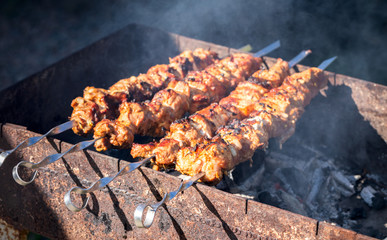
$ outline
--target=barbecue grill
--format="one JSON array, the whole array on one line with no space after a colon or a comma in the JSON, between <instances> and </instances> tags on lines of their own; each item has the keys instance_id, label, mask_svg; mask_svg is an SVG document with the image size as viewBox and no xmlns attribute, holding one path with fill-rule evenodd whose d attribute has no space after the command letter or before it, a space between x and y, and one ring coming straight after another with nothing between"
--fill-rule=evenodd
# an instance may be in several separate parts
<instances>
[{"instance_id":1,"label":"barbecue grill","mask_svg":"<svg viewBox=\"0 0 387 240\"><path fill-rule=\"evenodd\" d=\"M109 151L107 155L88 150L67 155L60 162L47 166L39 172L39 177L30 185L23 187L14 182L11 172L13 167L21 160L36 162L51 154L63 151L84 138L68 132L46 139L32 147L15 151L0 168L0 179L2 187L0 194L0 218L20 229L26 229L54 239L127 238L148 239L152 238L225 239L366 239L370 237L340 227L238 196L201 184L196 184L162 207L156 216L155 221L149 229L136 228L132 214L138 204L160 201L164 193L175 190L182 181L173 175L143 167L112 182L108 187L93 193L86 210L79 213L70 212L63 203L63 195L74 185L86 187L100 178L114 174L132 160L129 151ZM23 140L44 133L52 127L67 121L71 111L70 102L88 85L106 88L119 79L145 71L151 66L167 61L169 56L173 56L186 49L209 48L223 57L237 50L138 25L133 24L120 31L107 37L5 90L0 94L1 130L0 149L12 149ZM386 155L379 154L387 149L387 108L387 87L329 72L329 86L326 99L321 96L312 102L314 107L308 107L298 128L304 130L295 134L318 146L318 141L329 142L329 133L323 131L335 123L330 114L335 113L343 123L340 128L357 128L349 135L344 130L338 145L325 147L329 150L335 150L336 154L353 151L354 146L342 144L355 137L357 146L374 145L375 158L368 162L359 163L382 177L387 168ZM276 59L265 57L267 64L272 65ZM354 117L356 121L351 124L344 124ZM307 67L297 66L301 71Z\"/></svg>"}]
</instances>

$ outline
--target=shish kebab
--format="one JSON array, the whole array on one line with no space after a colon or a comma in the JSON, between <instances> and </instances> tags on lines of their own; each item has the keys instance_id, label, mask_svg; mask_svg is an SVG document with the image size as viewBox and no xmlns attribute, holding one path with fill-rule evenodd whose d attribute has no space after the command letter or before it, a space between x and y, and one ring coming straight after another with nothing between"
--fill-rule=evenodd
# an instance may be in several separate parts
<instances>
[{"instance_id":1,"label":"shish kebab","mask_svg":"<svg viewBox=\"0 0 387 240\"><path fill-rule=\"evenodd\" d=\"M125 102L121 104L119 109L120 113L119 117L115 120L105 119L96 124L94 131L94 139L102 138L96 141L95 145L96 151L105 151L112 148L124 149L131 148L135 134L158 137L163 136L165 132L173 121L182 118L186 112L193 113L207 106L213 102L217 102L235 88L238 83L246 79L261 67L262 59L243 53L237 53L225 58L201 71L190 72L183 81L171 81L167 88L156 93L152 100L148 102Z\"/></svg>"},{"instance_id":2,"label":"shish kebab","mask_svg":"<svg viewBox=\"0 0 387 240\"><path fill-rule=\"evenodd\" d=\"M0 153L0 167L8 156L18 149L32 146L44 138L58 134L73 128L74 133L81 135L85 135L93 131L94 124L104 118L111 118L116 117L119 104L124 101L143 101L150 98L158 91L166 87L171 80L182 80L190 70L201 70L219 60L216 52L199 49L192 51L188 50L169 60L169 64L163 64L154 66L149 69L147 73L120 80L111 86L108 90L100 88L90 87L86 87L84 91L83 97L78 97L73 100L71 104L73 111L69 121L52 128L42 136L29 138L25 140L12 149Z\"/></svg>"},{"instance_id":3,"label":"shish kebab","mask_svg":"<svg viewBox=\"0 0 387 240\"><path fill-rule=\"evenodd\" d=\"M280 42L276 41L258 52L252 56L248 54L235 54L239 57L228 57L206 68L207 69L211 69L215 72L219 73L220 82L228 80L235 86L237 82L246 77L253 73L252 69L257 68L262 62L261 57L270 52L276 49L280 46ZM26 161L19 162L13 169L12 174L15 181L21 185L27 185L33 182L37 175L37 169L48 165L55 162L67 154L86 149L97 141L101 139L101 137L93 140L79 142L71 147L63 153L57 153L46 157L38 163L34 163ZM155 113L160 112L166 113L169 109L162 105L164 104L169 105L171 101L179 104L181 99L184 99L185 95L177 92L173 93L172 89L167 91L162 90L157 93L161 92L160 97L165 100L165 102L161 101L161 107L160 105L153 109ZM32 178L28 181L24 181L19 175L18 170L20 166L22 166L35 170ZM197 72L191 73L198 78L198 86L205 84L210 84L210 86L205 85L206 89L216 82L215 79L203 70L205 76L212 80L205 83L200 82L205 78ZM172 81L169 83L173 86L184 85L188 78L186 76L185 81ZM225 74L229 71L236 75L227 79ZM216 71L216 67L213 66L222 67L227 65L227 68ZM239 59L239 63L243 69L236 69L238 61ZM192 91L192 93L200 93L203 89L197 89L197 91ZM170 99L165 99L165 96L171 96L171 94L175 97ZM200 100L198 106L206 107L206 105L201 105ZM217 92L217 89L212 89L212 92ZM129 106L125 102L121 105ZM196 79L190 78L189 82L194 80ZM157 98L158 94L156 94L154 99ZM126 140L127 136L124 136L124 140ZM196 99L192 99L194 103ZM160 111L160 107L164 109Z\"/></svg>"},{"instance_id":4,"label":"shish kebab","mask_svg":"<svg viewBox=\"0 0 387 240\"><path fill-rule=\"evenodd\" d=\"M280 86L285 78L290 75L290 69L312 52L308 50L302 52L289 62L289 63L280 59L268 70L261 70L256 72L246 81L239 83L235 90L228 96L220 100L220 103L214 103L207 107L184 119L178 120L171 125L170 130L164 138L159 141L159 143L154 142L146 144L133 144L131 152L133 158L140 157L149 157L154 155L154 167L157 171L160 166L166 166L175 164L176 159L176 155L180 148L191 146L192 148L206 138L212 138L219 127L226 125L230 121L235 119L240 120L246 118L254 110L254 106L266 92L272 89Z\"/></svg>"},{"instance_id":5,"label":"shish kebab","mask_svg":"<svg viewBox=\"0 0 387 240\"><path fill-rule=\"evenodd\" d=\"M134 213L134 220L137 227L148 228L152 225L155 215L159 207L167 201L172 199L181 191L185 190L194 184L198 180L209 183L215 183L221 180L224 172L232 169L238 164L244 161L251 159L254 153L258 149L263 149L267 147L269 138L281 138L281 142L287 139L294 133L296 121L304 111L304 107L308 105L313 97L317 95L319 91L327 85L328 80L323 71L336 57L324 61L318 68L311 68L305 71L288 76L280 87L271 90L259 101L255 110L245 119L241 121L236 120L230 124L219 129L216 136L208 141L204 144L198 144L195 148L189 147L182 148L179 152L175 169L184 174L191 175L191 178L182 182L177 190L165 194L161 201L151 205L145 204L139 204Z\"/></svg>"},{"instance_id":6,"label":"shish kebab","mask_svg":"<svg viewBox=\"0 0 387 240\"><path fill-rule=\"evenodd\" d=\"M294 133L296 122L304 111L304 107L309 104L312 98L317 95L320 89L326 86L327 80L322 70L318 68L311 68L286 78L281 86L268 92L254 107L254 111L250 114L248 118L241 121L235 121L228 125L219 129L217 135L204 144L199 144L193 148L187 147L180 149L177 155L176 170L184 174L193 176L198 173L205 173L201 180L205 182L217 182L221 180L224 172L232 169L241 162L251 159L256 149L264 149L268 147L268 138L279 138L280 142L284 142Z\"/></svg>"},{"instance_id":7,"label":"shish kebab","mask_svg":"<svg viewBox=\"0 0 387 240\"><path fill-rule=\"evenodd\" d=\"M73 129L74 133L81 135L86 135L93 132L94 125L103 119L114 119L119 115L118 106L123 102L132 101L141 102L152 98L154 94L164 88L172 81L179 81L184 79L189 71L195 70L200 71L218 61L218 56L215 52L199 48L193 51L188 50L169 60L169 64L156 65L150 68L146 74L142 74L119 80L108 89L97 88L93 87L85 87L83 97L78 97L73 100L71 104L73 111L70 120L74 122Z\"/></svg>"},{"instance_id":8,"label":"shish kebab","mask_svg":"<svg viewBox=\"0 0 387 240\"><path fill-rule=\"evenodd\" d=\"M232 119L240 119L244 116L247 117L249 110L245 110L243 114L236 114L232 113L225 115L218 111L212 111L213 105L220 106L222 109L227 110L227 106L223 106L221 102L225 102L229 103L231 99L239 99L239 101L234 101L234 103L238 103L232 109L234 110L239 109L241 110L249 108L249 106L257 102L264 92L268 92L271 88L278 87L289 73L289 69L293 67L312 52L308 49L307 51L303 51L290 61L289 63L280 59L278 59L276 64L272 66L269 70L261 70L257 71L246 81L239 83L236 89L228 96L222 99L219 104L214 104L204 109L199 111L193 115L191 117L204 112L211 112L210 116L205 114L202 116L208 116L208 121L220 119L223 123L218 122L218 125L224 125ZM81 207L78 207L73 204L70 196L72 192L80 194L87 194L103 188L117 177L130 172L134 170L155 157L157 161L159 158L155 155L136 163L132 163L128 164L113 177L105 177L95 182L88 188L73 187L73 188L65 194L65 203L69 210L76 212L82 210L87 204L88 199L85 199ZM200 133L196 133L195 135L189 134L183 130L189 130L189 127L180 129L182 135L190 136L192 137L186 141L193 141L196 145L204 135ZM169 150L174 149L175 152L168 151L169 155L173 155L178 152L178 148L185 147L180 144L174 148L170 148ZM246 90L244 86L248 86L251 90L244 92L243 96L238 94L243 90ZM200 123L206 123L202 121L197 123L194 127L199 127ZM171 157L169 157L169 162L173 161ZM215 129L211 129L213 130L212 134L215 133ZM173 144L177 142L168 142ZM138 144L136 148L140 147Z\"/></svg>"}]
</instances>

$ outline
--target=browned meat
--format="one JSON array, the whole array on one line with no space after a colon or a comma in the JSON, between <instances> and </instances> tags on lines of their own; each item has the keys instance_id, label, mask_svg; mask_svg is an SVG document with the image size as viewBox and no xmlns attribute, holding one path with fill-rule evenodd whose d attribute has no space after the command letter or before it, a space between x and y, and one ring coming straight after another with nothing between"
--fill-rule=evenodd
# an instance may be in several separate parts
<instances>
[{"instance_id":1,"label":"browned meat","mask_svg":"<svg viewBox=\"0 0 387 240\"><path fill-rule=\"evenodd\" d=\"M235 90L228 96L220 100L219 104L215 103L204 109L199 111L185 119L177 121L171 125L170 130L165 138L161 139L159 143L141 144L134 144L131 153L133 157L144 157L155 156L155 163L162 166L167 165L174 164L176 160L177 154L180 148L189 146L193 147L202 142L207 138L212 138L218 128L225 125L230 121L234 119L242 119L247 117L254 109L254 107L264 94L274 87L278 87L289 74L289 67L287 62L279 58L276 63L268 70L260 70L256 72L246 81L240 82Z\"/></svg>"},{"instance_id":2,"label":"browned meat","mask_svg":"<svg viewBox=\"0 0 387 240\"><path fill-rule=\"evenodd\" d=\"M256 149L267 147L269 138L278 137L282 142L292 135L294 131L296 122L304 110L304 108L318 92L323 87L327 85L327 79L321 70L316 68L311 68L301 73L298 73L286 78L281 86L270 91L256 104L255 111L247 118L242 121L235 121L231 124L221 128L217 131L217 135L206 143L192 147L183 148L177 153L176 169L184 174L193 175L200 172L206 173L202 180L208 182L216 182L221 179L225 171L230 170L241 162L251 159Z\"/></svg>"},{"instance_id":3,"label":"browned meat","mask_svg":"<svg viewBox=\"0 0 387 240\"><path fill-rule=\"evenodd\" d=\"M88 87L84 90L84 94L82 102L79 96L73 105L73 112L69 120L74 120L76 124L73 130L76 134L85 135L91 132L96 123L103 119L114 119L119 115L118 107L122 102L129 101L143 101L151 98L155 93L164 88L172 81L182 80L190 70L201 70L217 61L217 54L211 51L207 51L202 49L197 49L194 51L186 51L182 53L174 58L170 59L170 64L158 65L150 68L146 74L141 74L137 77L133 76L119 81L113 85L108 90L100 88ZM91 117L89 112L94 112L95 116ZM88 122L85 128L85 122Z\"/></svg>"},{"instance_id":4,"label":"browned meat","mask_svg":"<svg viewBox=\"0 0 387 240\"><path fill-rule=\"evenodd\" d=\"M70 119L75 121L75 125L73 127L73 131L77 134L84 132L82 131L88 132L92 131L94 126L94 123L98 121L99 117L98 115L97 117L98 112L95 110L98 109L98 105L92 101L88 101L81 97L76 97L72 102L70 106L77 110L72 112L73 113Z\"/></svg>"},{"instance_id":5,"label":"browned meat","mask_svg":"<svg viewBox=\"0 0 387 240\"><path fill-rule=\"evenodd\" d=\"M183 81L171 81L167 88L158 92L150 102L136 103L125 103L125 107L120 107L120 115L115 121L111 121L111 125L118 129L128 128L123 133L132 135L137 134L153 136L162 136L173 121L182 117L187 112L192 113L207 106L212 102L217 102L240 82L245 80L261 66L261 59L253 57L247 54L236 54L222 60L200 72L197 71L189 73ZM108 145L106 140L98 140L96 144L97 150L101 151L106 150L112 147L117 148L125 148L133 143L122 142L117 144L116 139L124 139L124 137L115 137ZM117 130L107 131L107 128L100 128L98 123L94 130L94 138L106 137L107 138L113 133L119 132ZM137 109L134 112L133 108ZM131 137L126 139L133 139Z\"/></svg>"}]
</instances>

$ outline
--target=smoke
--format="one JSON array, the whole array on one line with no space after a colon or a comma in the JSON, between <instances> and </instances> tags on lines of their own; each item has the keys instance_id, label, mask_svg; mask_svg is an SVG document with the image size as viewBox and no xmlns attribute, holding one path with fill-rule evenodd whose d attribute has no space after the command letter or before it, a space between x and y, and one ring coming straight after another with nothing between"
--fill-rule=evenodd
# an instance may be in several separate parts
<instances>
[{"instance_id":1,"label":"smoke","mask_svg":"<svg viewBox=\"0 0 387 240\"><path fill-rule=\"evenodd\" d=\"M0 47L2 54L0 58L0 78L4 87L42 69L75 51L131 23L140 23L194 38L236 48L250 44L257 50L274 40L281 39L283 47L270 55L289 59L303 49L310 48L314 54L304 61L306 65L315 66L324 59L336 55L340 57L329 70L387 85L387 69L383 66L387 59L386 47L387 23L387 3L381 0L375 1L362 1L358 0L349 2L325 1L317 3L304 0L283 1L273 1L266 0L252 1L214 0L180 1L176 0L162 1L149 0L145 1L68 1L61 3L43 0L33 2L20 0L18 1L5 1L0 12L0 32L2 36Z\"/></svg>"},{"instance_id":2,"label":"smoke","mask_svg":"<svg viewBox=\"0 0 387 240\"><path fill-rule=\"evenodd\" d=\"M283 1L245 1L219 0L211 1L199 0L194 2L182 1L170 1L162 10L158 12L147 4L137 5L136 20L141 23L157 27L167 31L235 48L250 44L257 50L263 46L277 39L281 39L283 47L271 56L289 59L303 49L311 48L314 54L305 61L305 65L314 66L318 64L324 59L336 55L340 58L329 70L387 85L387 72L382 64L387 58L387 54L384 50L387 46L387 22L386 17L387 3L383 1L374 1L370 2L356 1L347 2L325 1L318 3L303 0Z\"/></svg>"}]
</instances>

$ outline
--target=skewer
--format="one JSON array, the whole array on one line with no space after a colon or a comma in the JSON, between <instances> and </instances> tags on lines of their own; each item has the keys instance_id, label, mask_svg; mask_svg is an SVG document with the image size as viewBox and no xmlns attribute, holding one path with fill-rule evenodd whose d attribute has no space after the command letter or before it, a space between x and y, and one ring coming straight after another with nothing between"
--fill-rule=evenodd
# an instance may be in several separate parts
<instances>
[{"instance_id":1,"label":"skewer","mask_svg":"<svg viewBox=\"0 0 387 240\"><path fill-rule=\"evenodd\" d=\"M154 220L156 213L160 206L161 206L168 201L173 199L178 193L187 189L190 187L197 181L202 177L204 176L204 173L199 173L187 180L181 182L181 183L177 190L166 193L161 201L157 202L153 204L139 204L134 213L134 220L137 227L142 228L149 228L152 224ZM144 218L144 211L147 210L145 216Z\"/></svg>"},{"instance_id":2,"label":"skewer","mask_svg":"<svg viewBox=\"0 0 387 240\"><path fill-rule=\"evenodd\" d=\"M282 144L285 141L294 133L296 121L300 118L304 109L310 102L313 97L317 95L320 90L327 85L328 79L321 69L315 68L311 68L301 73L297 73L289 77L282 86L275 90L270 92L259 102L256 110L247 118L241 121L235 121L230 125L218 129L217 135L210 139L205 143L194 148L190 147L181 148L177 154L176 169L183 174L194 175L200 172L205 172L205 176L201 180L205 182L217 182L221 180L225 172L230 170L240 163L252 158L256 149L263 149L268 146L270 138L278 138ZM332 58L320 67L324 68L336 58Z\"/></svg>"},{"instance_id":3,"label":"skewer","mask_svg":"<svg viewBox=\"0 0 387 240\"><path fill-rule=\"evenodd\" d=\"M23 149L21 148L29 147L37 143L41 140L46 137L55 135L61 133L70 129L77 125L75 120L71 120L71 121L66 122L55 127L54 127L45 134L41 136L35 137L30 138L22 142L17 146L13 149L8 150L1 152L3 150L0 150L0 168L8 156L18 149ZM181 56L184 52L183 53L177 56L175 57L177 57Z\"/></svg>"},{"instance_id":4,"label":"skewer","mask_svg":"<svg viewBox=\"0 0 387 240\"><path fill-rule=\"evenodd\" d=\"M264 48L257 52L252 55L255 57L262 57L267 54L275 50L280 47L280 40L278 40L276 41Z\"/></svg>"},{"instance_id":5,"label":"skewer","mask_svg":"<svg viewBox=\"0 0 387 240\"><path fill-rule=\"evenodd\" d=\"M65 196L65 203L68 208L72 211L76 212L81 210L87 205L87 201L84 201L82 206L80 207L76 207L72 202L70 198L70 195L73 191L79 194L84 194L89 193L102 188L112 181L121 174L119 173L113 177L109 177L103 178L99 180L92 184L92 186L88 188L85 188L75 187L68 191ZM280 41L277 41L269 45L254 55L254 56L259 57L260 57L276 49L280 46ZM141 166L143 164L138 164L130 163L132 164L128 164L125 168L129 168L132 170L131 171ZM150 156L150 157L145 160L149 160L155 156ZM309 54L309 52L304 54L305 55L300 58L302 58ZM109 182L103 185L104 181L108 181ZM101 187L94 187L98 185L96 184L100 184ZM127 173L127 171L124 172Z\"/></svg>"},{"instance_id":6,"label":"skewer","mask_svg":"<svg viewBox=\"0 0 387 240\"><path fill-rule=\"evenodd\" d=\"M107 89L91 87L86 87L83 92L83 96L76 97L71 103L73 110L70 119L76 122L72 130L76 134L85 136L93 132L96 123L104 119L116 118L118 107L121 103L128 101L141 102L153 98L154 94L162 89L166 88L171 81L179 81L186 77L187 73L194 70L201 70L217 62L218 58L217 54L212 51L199 48L192 51L187 50L174 57L169 59L169 64L160 64L150 67L147 72L138 75L122 79L112 85Z\"/></svg>"},{"instance_id":7,"label":"skewer","mask_svg":"<svg viewBox=\"0 0 387 240\"><path fill-rule=\"evenodd\" d=\"M304 50L302 51L296 56L288 62L289 66L289 68L292 68L300 62L306 57L313 52L310 50Z\"/></svg>"},{"instance_id":8,"label":"skewer","mask_svg":"<svg viewBox=\"0 0 387 240\"><path fill-rule=\"evenodd\" d=\"M239 83L235 90L226 97L220 100L218 104L211 105L189 116L186 121L179 121L171 124L171 129L164 138L159 141L146 144L135 144L131 151L132 157L148 157L155 154L155 162L157 166L162 166L171 165L175 163L177 153L180 148L189 146L193 147L198 144L213 136L218 128L234 120L246 118L254 109L254 105L258 103L263 94L270 91L273 88L279 87L284 79L290 74L289 69L292 68L310 54L310 50L303 50L288 63L280 59L268 70L259 70L252 75L249 80Z\"/></svg>"},{"instance_id":9,"label":"skewer","mask_svg":"<svg viewBox=\"0 0 387 240\"><path fill-rule=\"evenodd\" d=\"M336 60L337 56L335 56L333 57L328 59L322 62L317 68L322 69L320 70L325 70L332 62Z\"/></svg>"},{"instance_id":10,"label":"skewer","mask_svg":"<svg viewBox=\"0 0 387 240\"><path fill-rule=\"evenodd\" d=\"M140 204L136 209L134 213L134 218L136 226L142 228L148 228L152 225L157 209L167 200L169 195L167 194L174 194L173 197L181 190L181 186L176 191L168 193L164 196L163 200L157 203L150 205L144 204ZM331 63L337 58L335 57L327 60L320 64L318 68L322 69L323 70ZM198 172L189 180L192 181L196 181L201 178L205 176L205 172ZM146 213L144 218L144 213L145 209L148 209ZM190 186L185 186L184 190L188 188ZM145 219L144 221L142 220Z\"/></svg>"},{"instance_id":11,"label":"skewer","mask_svg":"<svg viewBox=\"0 0 387 240\"><path fill-rule=\"evenodd\" d=\"M17 164L13 169L12 171L12 175L15 181L19 184L23 186L27 185L33 182L36 178L38 169L39 169L57 161L65 155L69 153L70 153L83 150L94 144L97 139L87 141L83 141L71 147L66 151L62 153L57 153L46 157L38 163L34 163L26 161L22 161ZM18 172L20 166L21 166L32 169L36 169L33 174L33 177L28 181L24 181L20 176Z\"/></svg>"},{"instance_id":12,"label":"skewer","mask_svg":"<svg viewBox=\"0 0 387 240\"><path fill-rule=\"evenodd\" d=\"M68 130L72 128L76 125L76 121L75 120L71 120L71 121L66 122L57 126L53 128L45 134L41 136L37 137L33 137L26 140L22 142L16 147L13 149L8 150L1 153L0 154L0 166L2 165L8 156L18 149L19 149L31 146L35 144L41 140L45 137L46 137L58 134ZM2 151L1 149L0 152Z\"/></svg>"},{"instance_id":13,"label":"skewer","mask_svg":"<svg viewBox=\"0 0 387 240\"><path fill-rule=\"evenodd\" d=\"M29 147L37 143L43 139L43 138L59 134L72 128L74 123L74 121L68 121L53 128L48 131L48 132L41 136L32 137L25 140L19 144L14 148L3 152L0 155L0 167L1 167L3 163L4 163L8 156L18 149Z\"/></svg>"},{"instance_id":14,"label":"skewer","mask_svg":"<svg viewBox=\"0 0 387 240\"><path fill-rule=\"evenodd\" d=\"M236 53L219 61L219 62L208 67L204 71L198 72L190 72L183 81L176 82L172 82L167 88L160 91L148 102L132 103L127 102L120 105L119 112L119 116L115 119L106 119L98 122L94 128L94 138L103 137L101 140L96 142L95 147L97 151L105 151L112 148L119 149L126 149L132 146L135 135L145 135L155 137L162 137L172 122L183 117L186 112L193 113L208 106L213 102L217 102L229 92L233 90L239 82L243 81L261 68L263 60L260 57L278 47L279 43L275 42L262 50L254 56L242 53Z\"/></svg>"},{"instance_id":15,"label":"skewer","mask_svg":"<svg viewBox=\"0 0 387 240\"><path fill-rule=\"evenodd\" d=\"M104 182L108 181L109 183L122 174L118 174L113 177L111 177L103 178L99 180L92 184L92 186L88 188L83 188L75 187L66 193L65 198L65 203L68 208L72 211L79 211L84 208L87 204L86 200L85 202L84 200L82 207L75 207L73 203L71 201L70 196L71 192L75 192L79 194L84 194L89 193L102 188L103 187L101 183ZM290 68L295 66L294 65L298 63L311 53L311 51L309 50L305 50L303 51L302 51L295 57L291 60ZM135 166L132 162L125 167L126 168L132 168ZM144 160L147 160L155 157L154 155ZM142 165L144 164L137 164L136 168ZM100 187L95 187L98 183Z\"/></svg>"},{"instance_id":16,"label":"skewer","mask_svg":"<svg viewBox=\"0 0 387 240\"><path fill-rule=\"evenodd\" d=\"M67 154L70 153L86 149L97 141L102 138L97 138L93 140L83 141L78 143L72 146L70 149L63 153L59 153L48 156L39 162L35 163L24 161L19 162L13 169L12 174L15 181L19 184L24 186L29 184L33 182L37 175L37 170L35 170L32 178L28 181L23 180L18 173L19 167L22 166L32 169L38 169L53 163ZM253 55L256 57L261 57L266 54L276 49L280 46L280 41L278 40L263 49Z\"/></svg>"},{"instance_id":17,"label":"skewer","mask_svg":"<svg viewBox=\"0 0 387 240\"><path fill-rule=\"evenodd\" d=\"M65 194L64 199L65 204L69 210L73 211L74 212L78 212L85 208L87 205L88 201L90 197L87 197L83 202L82 206L78 207L74 205L71 199L71 194L72 192L83 195L99 190L105 187L106 186L116 178L122 175L129 173L133 171L139 167L149 162L154 157L150 157L145 159L144 159L139 162L131 163L128 164L115 175L112 177L105 177L100 179L96 181L88 188L74 187L72 188Z\"/></svg>"}]
</instances>

